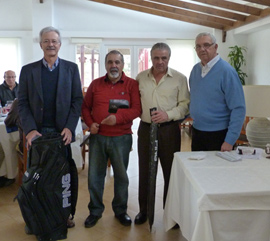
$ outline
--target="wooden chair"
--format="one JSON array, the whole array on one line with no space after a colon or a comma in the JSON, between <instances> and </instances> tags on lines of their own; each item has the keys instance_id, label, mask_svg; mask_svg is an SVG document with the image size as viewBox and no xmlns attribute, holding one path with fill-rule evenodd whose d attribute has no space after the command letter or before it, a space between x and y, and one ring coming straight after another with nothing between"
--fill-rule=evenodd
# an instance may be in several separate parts
<instances>
[{"instance_id":1,"label":"wooden chair","mask_svg":"<svg viewBox=\"0 0 270 241\"><path fill-rule=\"evenodd\" d=\"M17 149L18 163L18 184L21 185L22 183L22 179L25 172L27 168L27 155L26 142L26 138L24 133L23 135L23 154L19 149L19 148Z\"/></svg>"},{"instance_id":2,"label":"wooden chair","mask_svg":"<svg viewBox=\"0 0 270 241\"><path fill-rule=\"evenodd\" d=\"M84 144L85 139L89 137L90 134L87 132L89 132L89 128L85 128L84 130L83 128L83 135L84 133L82 148L82 155L83 159L82 168L83 171L85 167L86 157L86 153L90 151L89 150L88 143L90 142L85 142ZM111 166L110 159L108 159L108 167L110 167Z\"/></svg>"},{"instance_id":3,"label":"wooden chair","mask_svg":"<svg viewBox=\"0 0 270 241\"><path fill-rule=\"evenodd\" d=\"M245 120L242 127L239 138L238 139L235 144L236 146L243 145L249 145L249 143L246 136L246 129L247 123L254 117L248 117L246 116Z\"/></svg>"},{"instance_id":4,"label":"wooden chair","mask_svg":"<svg viewBox=\"0 0 270 241\"><path fill-rule=\"evenodd\" d=\"M181 121L180 128L180 129L184 129L185 131L186 127L188 132L187 133L190 137L191 135L192 127L193 119L191 117L187 117L182 123Z\"/></svg>"}]
</instances>

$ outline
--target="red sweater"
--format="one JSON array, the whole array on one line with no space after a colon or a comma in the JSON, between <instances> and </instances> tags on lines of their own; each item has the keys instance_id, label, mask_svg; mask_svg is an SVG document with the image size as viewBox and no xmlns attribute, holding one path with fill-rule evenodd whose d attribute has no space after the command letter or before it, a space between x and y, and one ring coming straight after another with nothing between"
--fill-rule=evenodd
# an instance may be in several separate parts
<instances>
[{"instance_id":1,"label":"red sweater","mask_svg":"<svg viewBox=\"0 0 270 241\"><path fill-rule=\"evenodd\" d=\"M82 107L82 115L85 122L89 128L94 122L100 124L102 120L106 118L109 114L108 110L109 108L109 99L124 99L129 101L129 109L118 109L117 113L113 114L116 116L116 125L112 126L102 124L100 125L98 134L106 136L118 136L126 134L132 134L131 128L133 119L138 118L141 114L141 106L139 90L138 83L137 81L128 77L122 71L122 77L118 82L114 84L108 79L106 75L97 79L93 80L88 89L83 102Z\"/></svg>"}]
</instances>

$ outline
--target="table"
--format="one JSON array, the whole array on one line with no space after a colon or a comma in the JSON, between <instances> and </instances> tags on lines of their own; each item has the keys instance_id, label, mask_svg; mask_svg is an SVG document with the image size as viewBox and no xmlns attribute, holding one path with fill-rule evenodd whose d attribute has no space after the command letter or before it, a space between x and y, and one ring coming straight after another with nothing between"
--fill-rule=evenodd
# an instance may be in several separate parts
<instances>
[{"instance_id":1,"label":"table","mask_svg":"<svg viewBox=\"0 0 270 241\"><path fill-rule=\"evenodd\" d=\"M4 153L5 156L1 165L0 170L0 176L5 176L10 179L12 179L16 178L18 171L18 159L17 155L16 146L19 141L19 133L18 131L10 133L7 133L5 124L3 118L1 118L0 125L0 142L2 146Z\"/></svg>"},{"instance_id":2,"label":"table","mask_svg":"<svg viewBox=\"0 0 270 241\"><path fill-rule=\"evenodd\" d=\"M173 227L177 222L180 226L183 236L189 241L270 241L270 159L266 159L265 155L259 160L244 159L238 162L230 162L216 156L214 152L206 152L207 156L204 160L190 160L189 158L195 152L177 152L174 157L168 193L164 213L164 223L166 231Z\"/></svg>"},{"instance_id":3,"label":"table","mask_svg":"<svg viewBox=\"0 0 270 241\"><path fill-rule=\"evenodd\" d=\"M10 133L8 133L7 134L5 125L4 120L5 119L1 118L0 125L0 142L2 146L4 153L5 156L0 168L0 176L5 176L10 179L12 179L16 177L18 172L18 161L16 149L16 146L19 140L19 133L18 131ZM72 154L74 160L77 166L78 167L82 167L83 160L82 158L81 149L80 145L83 140L83 132L82 128L81 119L79 119L78 122L75 132L75 140L76 141L71 144Z\"/></svg>"}]
</instances>

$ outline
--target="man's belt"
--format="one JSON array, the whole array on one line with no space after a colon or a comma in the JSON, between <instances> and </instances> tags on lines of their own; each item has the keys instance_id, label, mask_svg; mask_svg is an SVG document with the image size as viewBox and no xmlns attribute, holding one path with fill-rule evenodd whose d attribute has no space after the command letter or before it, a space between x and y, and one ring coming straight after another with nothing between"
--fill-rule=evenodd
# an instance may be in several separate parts
<instances>
[{"instance_id":1,"label":"man's belt","mask_svg":"<svg viewBox=\"0 0 270 241\"><path fill-rule=\"evenodd\" d=\"M170 122L158 123L158 127L162 127L166 126L171 125L177 122L178 121L168 121ZM150 123L149 123L142 121L143 124L150 126L152 124Z\"/></svg>"}]
</instances>

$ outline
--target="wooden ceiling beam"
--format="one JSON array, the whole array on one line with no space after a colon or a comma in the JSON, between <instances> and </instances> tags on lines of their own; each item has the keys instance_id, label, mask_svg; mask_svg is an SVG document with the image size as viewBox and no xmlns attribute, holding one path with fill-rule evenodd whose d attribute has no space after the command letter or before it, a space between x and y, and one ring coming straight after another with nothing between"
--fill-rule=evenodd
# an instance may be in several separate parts
<instances>
[{"instance_id":1,"label":"wooden ceiling beam","mask_svg":"<svg viewBox=\"0 0 270 241\"><path fill-rule=\"evenodd\" d=\"M268 6L270 6L270 1L268 0L245 0L245 1L257 4Z\"/></svg>"},{"instance_id":2,"label":"wooden ceiling beam","mask_svg":"<svg viewBox=\"0 0 270 241\"><path fill-rule=\"evenodd\" d=\"M141 0L117 0L117 2L121 2L134 5L137 6L143 6L147 8L154 9L166 12L169 14L173 13L192 18L199 19L203 21L207 21L221 24L225 26L233 26L234 22L235 21L215 16L213 16L202 13L191 11L186 10L175 7L170 6L167 4L163 4Z\"/></svg>"},{"instance_id":3,"label":"wooden ceiling beam","mask_svg":"<svg viewBox=\"0 0 270 241\"><path fill-rule=\"evenodd\" d=\"M256 21L265 17L266 17L270 16L270 8L267 8L263 10L260 16L261 17L257 17L250 15L252 16L248 16L245 22L235 22L233 26L234 27L230 27L226 26L224 29L227 31L237 28Z\"/></svg>"},{"instance_id":4,"label":"wooden ceiling beam","mask_svg":"<svg viewBox=\"0 0 270 241\"><path fill-rule=\"evenodd\" d=\"M165 12L163 11L148 8L139 6L117 1L107 0L88 0L91 1L101 3L109 5L123 8L142 12L159 16L169 18L176 20L180 20L181 21L200 25L209 27L223 30L224 29L224 25L218 23L206 21L189 17L190 16L183 16L178 14Z\"/></svg>"},{"instance_id":5,"label":"wooden ceiling beam","mask_svg":"<svg viewBox=\"0 0 270 241\"><path fill-rule=\"evenodd\" d=\"M244 13L253 15L258 16L260 16L261 12L261 9L256 8L245 5L232 2L221 0L192 0L194 1L202 3L207 4L214 6L223 8L228 9L239 12L243 12Z\"/></svg>"},{"instance_id":6,"label":"wooden ceiling beam","mask_svg":"<svg viewBox=\"0 0 270 241\"><path fill-rule=\"evenodd\" d=\"M185 8L186 9L204 13L217 16L224 17L230 19L241 21L245 21L246 17L246 15L241 14L237 13L233 13L228 11L222 10L215 8L196 4L192 3L175 0L158 0L159 3L162 3L171 5L177 7Z\"/></svg>"},{"instance_id":7,"label":"wooden ceiling beam","mask_svg":"<svg viewBox=\"0 0 270 241\"><path fill-rule=\"evenodd\" d=\"M255 2L266 7L265 9L258 7L251 7L244 4L237 4L231 1L217 0L193 0L194 3L186 2L179 0L87 0L127 9L142 12L189 23L196 24L213 28L224 30L224 34L223 39L226 40L226 31L228 31L256 21L265 17L270 16L270 8L266 6L270 4L270 0L260 0L256 1L250 0L244 0L247 2ZM198 4L194 2L199 2Z\"/></svg>"}]
</instances>

